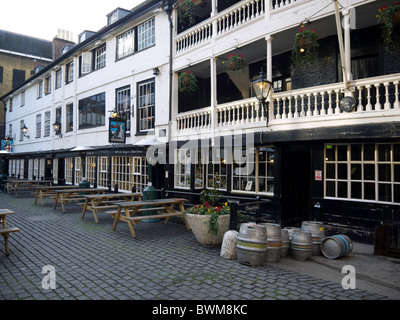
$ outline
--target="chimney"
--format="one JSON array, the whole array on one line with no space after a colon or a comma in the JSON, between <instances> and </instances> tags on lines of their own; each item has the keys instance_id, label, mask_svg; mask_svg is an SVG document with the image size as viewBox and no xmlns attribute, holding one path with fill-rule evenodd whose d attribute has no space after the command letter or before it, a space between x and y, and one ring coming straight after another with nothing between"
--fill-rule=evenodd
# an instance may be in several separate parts
<instances>
[{"instance_id":1,"label":"chimney","mask_svg":"<svg viewBox=\"0 0 400 320\"><path fill-rule=\"evenodd\" d=\"M72 33L68 31L58 29L58 33L56 37L54 39L53 37L52 49L53 61L59 58L63 53L63 48L67 46L72 46L76 44L72 41Z\"/></svg>"}]
</instances>

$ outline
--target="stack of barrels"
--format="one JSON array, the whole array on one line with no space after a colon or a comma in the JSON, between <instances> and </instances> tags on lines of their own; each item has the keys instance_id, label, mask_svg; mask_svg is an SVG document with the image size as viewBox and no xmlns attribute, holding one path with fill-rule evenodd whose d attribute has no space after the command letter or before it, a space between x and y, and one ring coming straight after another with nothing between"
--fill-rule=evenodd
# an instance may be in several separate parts
<instances>
[{"instance_id":1,"label":"stack of barrels","mask_svg":"<svg viewBox=\"0 0 400 320\"><path fill-rule=\"evenodd\" d=\"M280 224L270 223L243 223L238 234L236 248L238 261L243 264L255 267L259 266L263 266L264 262L269 263L275 263L289 255L294 259L303 261L312 259L312 256L316 256L323 255L327 258L334 259L345 256L352 251L352 243L350 238L344 235L326 236L324 226L322 222L314 221L303 221L301 227L289 227L281 228Z\"/></svg>"}]
</instances>

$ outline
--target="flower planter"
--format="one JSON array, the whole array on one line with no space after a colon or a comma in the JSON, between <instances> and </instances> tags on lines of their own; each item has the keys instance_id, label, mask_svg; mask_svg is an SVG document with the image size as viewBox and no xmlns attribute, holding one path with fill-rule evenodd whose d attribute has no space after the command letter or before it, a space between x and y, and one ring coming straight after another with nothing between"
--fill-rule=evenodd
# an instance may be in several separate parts
<instances>
[{"instance_id":1,"label":"flower planter","mask_svg":"<svg viewBox=\"0 0 400 320\"><path fill-rule=\"evenodd\" d=\"M229 70L234 71L240 70L244 66L244 62L242 61L238 61L236 62L228 62L227 66Z\"/></svg>"},{"instance_id":2,"label":"flower planter","mask_svg":"<svg viewBox=\"0 0 400 320\"><path fill-rule=\"evenodd\" d=\"M221 244L223 239L224 234L229 230L230 222L230 215L222 215L218 217L218 223L219 227L218 230L218 234L215 235L211 233L210 228L210 215L201 215L197 214L185 213L185 218L193 233L198 242L202 244L208 245L212 245Z\"/></svg>"}]
</instances>

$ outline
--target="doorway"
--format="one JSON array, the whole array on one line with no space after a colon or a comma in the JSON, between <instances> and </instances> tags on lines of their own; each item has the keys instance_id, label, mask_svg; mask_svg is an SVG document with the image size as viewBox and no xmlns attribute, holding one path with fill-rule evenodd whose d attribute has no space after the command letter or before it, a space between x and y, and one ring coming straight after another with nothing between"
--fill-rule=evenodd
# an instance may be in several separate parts
<instances>
[{"instance_id":1,"label":"doorway","mask_svg":"<svg viewBox=\"0 0 400 320\"><path fill-rule=\"evenodd\" d=\"M311 219L311 164L311 148L283 148L282 153L282 180L281 184L282 188L281 197L281 219L282 227L301 226L302 221L306 221Z\"/></svg>"}]
</instances>

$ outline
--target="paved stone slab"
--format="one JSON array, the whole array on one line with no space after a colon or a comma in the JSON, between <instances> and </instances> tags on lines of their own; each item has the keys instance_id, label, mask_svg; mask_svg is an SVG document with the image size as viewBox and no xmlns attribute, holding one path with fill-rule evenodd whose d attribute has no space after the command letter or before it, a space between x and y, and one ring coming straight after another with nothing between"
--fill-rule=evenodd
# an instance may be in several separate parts
<instances>
[{"instance_id":1,"label":"paved stone slab","mask_svg":"<svg viewBox=\"0 0 400 320\"><path fill-rule=\"evenodd\" d=\"M34 205L32 197L13 197L5 193L0 193L0 207L12 209L17 213L8 219L8 225L19 227L22 231L17 235L10 236L10 256L4 257L4 245L0 243L0 299L7 300L70 300L150 300L275 300L313 300L348 299L352 300L387 299L383 296L362 290L344 290L340 283L330 282L280 268L278 264L270 264L257 268L242 265L236 260L230 260L220 257L220 246L205 246L198 243L191 232L182 224L170 223L166 225L162 222L152 223L141 223L136 227L137 239L132 238L126 223L118 224L116 231L112 231L112 219L106 214L99 214L99 224L95 223L93 217L87 214L84 220L80 219L81 208L75 204L68 204L65 214L59 209L53 210L51 201L46 202L45 206ZM54 266L56 274L56 289L43 289L42 282L48 273L42 273L42 268L48 265Z\"/></svg>"}]
</instances>

